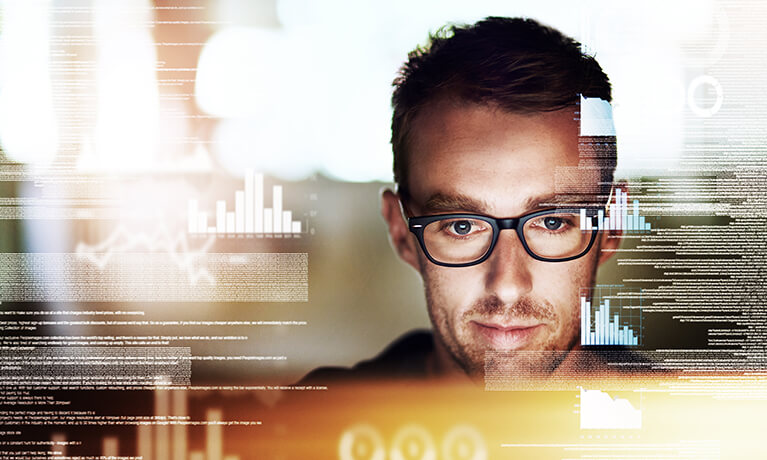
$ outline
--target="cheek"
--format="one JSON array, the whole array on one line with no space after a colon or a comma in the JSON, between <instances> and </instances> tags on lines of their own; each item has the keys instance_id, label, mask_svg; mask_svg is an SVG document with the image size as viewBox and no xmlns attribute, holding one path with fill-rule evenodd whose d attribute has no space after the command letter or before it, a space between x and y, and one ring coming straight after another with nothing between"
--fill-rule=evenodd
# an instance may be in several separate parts
<instances>
[{"instance_id":1,"label":"cheek","mask_svg":"<svg viewBox=\"0 0 767 460\"><path fill-rule=\"evenodd\" d=\"M589 287L589 282L590 278L585 271L590 269L586 266L580 264L562 263L562 265L541 270L533 276L533 296L545 299L555 306L559 306L564 301L573 297L577 297L580 289Z\"/></svg>"},{"instance_id":2,"label":"cheek","mask_svg":"<svg viewBox=\"0 0 767 460\"><path fill-rule=\"evenodd\" d=\"M534 277L534 291L533 296L545 301L554 306L558 316L558 326L555 335L572 333L572 329L580 327L580 294L593 286L596 258L589 254L583 258L550 266L545 269L537 271Z\"/></svg>"},{"instance_id":3,"label":"cheek","mask_svg":"<svg viewBox=\"0 0 767 460\"><path fill-rule=\"evenodd\" d=\"M429 262L424 256L420 255L419 263L430 310L435 309L430 314L438 314L450 321L460 316L462 312L468 310L483 294L482 290L483 282L482 273L474 267L456 268L439 267Z\"/></svg>"},{"instance_id":4,"label":"cheek","mask_svg":"<svg viewBox=\"0 0 767 460\"><path fill-rule=\"evenodd\" d=\"M550 301L557 305L564 299L578 298L581 289L591 288L593 283L597 260L596 255L593 251L574 261L555 263L543 263L546 265L538 265L534 282L534 289L542 294L547 293Z\"/></svg>"}]
</instances>

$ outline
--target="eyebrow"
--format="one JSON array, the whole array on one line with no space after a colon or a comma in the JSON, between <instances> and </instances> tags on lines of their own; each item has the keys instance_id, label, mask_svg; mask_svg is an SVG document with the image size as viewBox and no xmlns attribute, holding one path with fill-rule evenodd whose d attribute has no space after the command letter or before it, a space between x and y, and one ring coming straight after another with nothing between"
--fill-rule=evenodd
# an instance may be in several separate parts
<instances>
[{"instance_id":1,"label":"eyebrow","mask_svg":"<svg viewBox=\"0 0 767 460\"><path fill-rule=\"evenodd\" d=\"M553 193L551 194L535 197L530 197L525 200L524 205L524 210L531 210L537 208L544 208L561 206L574 207L578 207L583 205L583 203L588 201L588 195Z\"/></svg>"},{"instance_id":2,"label":"eyebrow","mask_svg":"<svg viewBox=\"0 0 767 460\"><path fill-rule=\"evenodd\" d=\"M584 207L597 207L604 206L603 202L598 195L592 194L574 193L572 194L560 193L558 194L550 194L545 196L528 198L525 202L525 209L556 207L569 207L573 208Z\"/></svg>"},{"instance_id":3,"label":"eyebrow","mask_svg":"<svg viewBox=\"0 0 767 460\"><path fill-rule=\"evenodd\" d=\"M490 207L484 200L473 198L469 196L461 194L456 194L436 193L427 200L423 208L424 212L429 213L446 213L460 211L479 214L487 214ZM522 214L532 211L532 210L565 205L576 205L580 200L576 196L570 195L551 193L551 194L529 197L524 200Z\"/></svg>"},{"instance_id":4,"label":"eyebrow","mask_svg":"<svg viewBox=\"0 0 767 460\"><path fill-rule=\"evenodd\" d=\"M474 198L461 194L454 194L436 193L429 198L424 205L424 211L428 213L450 212L457 211L463 211L481 214L486 212L491 207L483 200Z\"/></svg>"}]
</instances>

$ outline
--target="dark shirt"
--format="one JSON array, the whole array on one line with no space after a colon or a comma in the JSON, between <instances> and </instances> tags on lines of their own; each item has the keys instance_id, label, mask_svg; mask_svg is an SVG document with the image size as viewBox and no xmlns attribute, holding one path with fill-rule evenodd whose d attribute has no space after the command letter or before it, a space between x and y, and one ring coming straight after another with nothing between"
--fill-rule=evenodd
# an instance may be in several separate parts
<instances>
[{"instance_id":1,"label":"dark shirt","mask_svg":"<svg viewBox=\"0 0 767 460\"><path fill-rule=\"evenodd\" d=\"M356 381L422 379L427 378L427 359L434 349L433 334L428 330L415 330L407 333L396 340L374 358L360 362L351 368L337 367L323 367L313 370L300 381L298 385L323 385L331 382L336 383L351 383Z\"/></svg>"}]
</instances>

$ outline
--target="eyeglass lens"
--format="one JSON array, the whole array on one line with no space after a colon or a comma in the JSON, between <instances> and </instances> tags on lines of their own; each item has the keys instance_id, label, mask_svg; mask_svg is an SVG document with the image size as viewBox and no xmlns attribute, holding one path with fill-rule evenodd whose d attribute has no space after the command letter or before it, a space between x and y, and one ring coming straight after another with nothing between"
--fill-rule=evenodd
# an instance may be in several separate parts
<instances>
[{"instance_id":1,"label":"eyeglass lens","mask_svg":"<svg viewBox=\"0 0 767 460\"><path fill-rule=\"evenodd\" d=\"M494 227L490 222L481 219L464 217L454 218L448 217L432 222L425 226L423 233L423 240L427 251L432 258L442 263L455 264L469 263L481 259L491 247L493 240ZM557 259L577 256L587 248L591 239L592 231L582 230L580 213L572 212L553 212L527 219L522 228L523 237L530 251L541 258Z\"/></svg>"}]
</instances>

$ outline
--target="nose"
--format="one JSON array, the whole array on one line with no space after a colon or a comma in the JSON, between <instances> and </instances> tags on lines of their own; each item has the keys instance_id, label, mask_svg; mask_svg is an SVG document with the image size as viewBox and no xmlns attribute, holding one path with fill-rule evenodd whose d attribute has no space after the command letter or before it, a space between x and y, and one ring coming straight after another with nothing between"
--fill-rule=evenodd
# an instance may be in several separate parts
<instances>
[{"instance_id":1,"label":"nose","mask_svg":"<svg viewBox=\"0 0 767 460\"><path fill-rule=\"evenodd\" d=\"M486 288L489 294L493 294L506 305L513 304L532 291L532 278L529 265L535 261L527 253L517 235L512 229L500 232L495 248L490 257L485 263L487 268L486 279Z\"/></svg>"}]
</instances>

